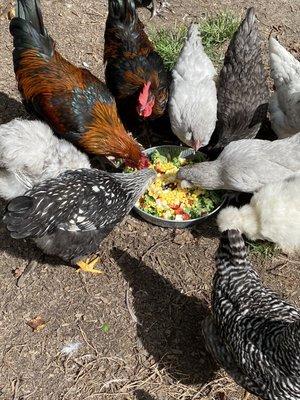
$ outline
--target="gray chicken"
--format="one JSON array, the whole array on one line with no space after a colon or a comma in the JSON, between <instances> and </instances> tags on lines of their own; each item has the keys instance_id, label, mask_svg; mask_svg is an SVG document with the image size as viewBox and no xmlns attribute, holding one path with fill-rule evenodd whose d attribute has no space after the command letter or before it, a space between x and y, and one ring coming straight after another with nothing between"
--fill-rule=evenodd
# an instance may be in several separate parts
<instances>
[{"instance_id":1,"label":"gray chicken","mask_svg":"<svg viewBox=\"0 0 300 400\"><path fill-rule=\"evenodd\" d=\"M161 14L163 9L164 8L170 4L165 0L159 0L161 1L155 0L135 0L135 3L136 7L142 7L147 8L150 6L151 6L150 11L151 9L151 19L157 15Z\"/></svg>"},{"instance_id":2,"label":"gray chicken","mask_svg":"<svg viewBox=\"0 0 300 400\"><path fill-rule=\"evenodd\" d=\"M189 182L196 186L202 187L206 189L221 189L252 193L266 184L289 177L294 173L300 170L300 132L292 137L271 142L266 140L252 139L241 140L230 143L221 153L215 161L208 162L204 162L180 168L177 175L178 178Z\"/></svg>"},{"instance_id":3,"label":"gray chicken","mask_svg":"<svg viewBox=\"0 0 300 400\"><path fill-rule=\"evenodd\" d=\"M79 170L65 172L55 179L48 180L34 187L23 196L17 197L8 204L3 220L12 238L18 239L27 238L33 238L36 244L47 254L57 256L72 264L76 264L83 270L96 273L100 271L94 268L98 259L84 261L83 259L96 252L100 243L129 212L154 178L156 174L153 170L145 169L129 174L119 173L113 174L103 171L92 169L81 169Z\"/></svg>"},{"instance_id":4,"label":"gray chicken","mask_svg":"<svg viewBox=\"0 0 300 400\"><path fill-rule=\"evenodd\" d=\"M249 8L247 12L246 16L231 41L225 56L224 65L220 73L217 96L218 98L217 125L212 144L214 148L222 148L232 141L242 139L252 138L256 136L261 124L267 116L269 93L267 85L265 72L262 60L261 45L261 40L259 35L257 23L253 8Z\"/></svg>"},{"instance_id":5,"label":"gray chicken","mask_svg":"<svg viewBox=\"0 0 300 400\"><path fill-rule=\"evenodd\" d=\"M236 230L229 230L223 234L217 257L212 300L212 311L213 315L204 321L203 329L208 349L220 365L234 378L236 382L250 392L264 400L300 400L300 311L279 298L275 293L263 285L246 256L246 249L241 233Z\"/></svg>"}]
</instances>

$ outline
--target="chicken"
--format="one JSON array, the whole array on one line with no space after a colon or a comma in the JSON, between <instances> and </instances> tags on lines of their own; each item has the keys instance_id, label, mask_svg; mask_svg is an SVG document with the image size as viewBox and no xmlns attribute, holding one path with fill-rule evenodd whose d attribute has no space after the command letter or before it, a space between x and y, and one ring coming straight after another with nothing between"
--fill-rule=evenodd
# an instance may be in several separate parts
<instances>
[{"instance_id":1,"label":"chicken","mask_svg":"<svg viewBox=\"0 0 300 400\"><path fill-rule=\"evenodd\" d=\"M104 156L113 156L124 159L131 165L141 168L148 165L147 160L139 145L125 130L118 116L115 100L105 85L94 76L86 69L78 68L66 61L55 49L55 43L47 33L43 23L39 0L17 0L16 13L17 17L12 19L10 26L10 31L13 36L14 48L13 55L14 67L19 89L25 106L29 112L48 123L57 135L72 142L78 147L88 153Z\"/></svg>"},{"instance_id":2,"label":"chicken","mask_svg":"<svg viewBox=\"0 0 300 400\"><path fill-rule=\"evenodd\" d=\"M205 53L203 47L197 24L192 24L189 29L185 45L182 50L175 67L172 72L173 78L170 90L169 103L169 113L172 129L175 135L183 142L196 150L207 145L215 128L217 117L217 94L214 79L216 71L211 61Z\"/></svg>"},{"instance_id":3,"label":"chicken","mask_svg":"<svg viewBox=\"0 0 300 400\"><path fill-rule=\"evenodd\" d=\"M105 37L104 60L106 64L105 76L107 85L115 97L122 121L128 125L132 122L132 119L154 119L163 115L166 109L168 98L169 76L164 67L163 60L154 49L145 32L144 27L137 15L134 0L109 0L109 14L106 22Z\"/></svg>"},{"instance_id":4,"label":"chicken","mask_svg":"<svg viewBox=\"0 0 300 400\"><path fill-rule=\"evenodd\" d=\"M218 225L221 232L230 229L237 229L247 236L250 240L267 240L275 243L284 251L288 253L300 252L300 170L299 173L282 180L265 185L259 191L255 193L251 199L250 204L245 205L239 209L234 207L228 207L221 211L217 219Z\"/></svg>"},{"instance_id":5,"label":"chicken","mask_svg":"<svg viewBox=\"0 0 300 400\"><path fill-rule=\"evenodd\" d=\"M269 44L271 75L275 85L276 90L273 94L270 101L269 107L271 123L273 129L279 138L284 138L300 132L300 62L295 58L282 46L274 38L270 38Z\"/></svg>"},{"instance_id":6,"label":"chicken","mask_svg":"<svg viewBox=\"0 0 300 400\"><path fill-rule=\"evenodd\" d=\"M88 157L77 149L70 143L62 139L58 139L47 125L39 121L31 121L16 119L6 124L0 125L0 196L6 200L10 200L15 197L23 195L26 191L41 182L51 178L55 178L63 172L83 168L90 168L90 163Z\"/></svg>"},{"instance_id":7,"label":"chicken","mask_svg":"<svg viewBox=\"0 0 300 400\"><path fill-rule=\"evenodd\" d=\"M129 213L136 202L156 175L152 169L145 169L129 174L120 173L112 174L105 171L90 169L81 169L74 171L68 171L53 179L48 180L37 185L20 197L15 198L8 205L3 220L12 238L18 239L27 238L33 238L36 244L47 254L57 256L68 262L75 264L88 271L95 272L94 265L98 261L96 257L90 264L90 255L96 252L100 243L125 216ZM87 262L82 260L89 257Z\"/></svg>"},{"instance_id":8,"label":"chicken","mask_svg":"<svg viewBox=\"0 0 300 400\"><path fill-rule=\"evenodd\" d=\"M233 378L240 385L263 400L300 400L300 311L285 301L280 299L278 295L264 286L247 258L245 244L239 231L231 230L223 233L216 261L216 269L213 286L212 305L212 316L204 321L203 329L208 349L217 361Z\"/></svg>"},{"instance_id":9,"label":"chicken","mask_svg":"<svg viewBox=\"0 0 300 400\"><path fill-rule=\"evenodd\" d=\"M259 189L264 185L287 177L300 170L300 133L292 137L272 142L264 140L254 139L248 139L236 141L231 143L226 147L215 161L208 162L204 162L180 168L177 175L179 179L186 180L194 185L202 187L206 189L223 189L250 193Z\"/></svg>"},{"instance_id":10,"label":"chicken","mask_svg":"<svg viewBox=\"0 0 300 400\"><path fill-rule=\"evenodd\" d=\"M157 15L160 15L165 7L166 7L170 4L165 0L160 0L162 1L154 0L134 0L135 2L135 6L138 7L143 7L147 8L151 5L151 19ZM159 7L158 5L159 2Z\"/></svg>"},{"instance_id":11,"label":"chicken","mask_svg":"<svg viewBox=\"0 0 300 400\"><path fill-rule=\"evenodd\" d=\"M262 58L261 47L261 41L258 30L257 23L253 8L249 8L247 12L246 16L231 41L225 56L224 65L220 73L217 94L218 100L217 125L212 144L216 148L222 148L232 141L251 138L255 137L259 130L262 122L267 117L269 94Z\"/></svg>"}]
</instances>

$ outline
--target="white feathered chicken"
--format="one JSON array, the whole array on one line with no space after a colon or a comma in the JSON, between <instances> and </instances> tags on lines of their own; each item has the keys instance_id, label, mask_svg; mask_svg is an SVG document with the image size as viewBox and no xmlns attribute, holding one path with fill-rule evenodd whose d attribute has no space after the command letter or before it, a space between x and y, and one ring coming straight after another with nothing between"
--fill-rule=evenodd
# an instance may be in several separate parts
<instances>
[{"instance_id":1,"label":"white feathered chicken","mask_svg":"<svg viewBox=\"0 0 300 400\"><path fill-rule=\"evenodd\" d=\"M269 44L271 76L273 78L276 90L272 97L269 105L270 117L273 130L274 130L279 138L287 137L300 132L300 62L281 45L280 45L276 39L270 38Z\"/></svg>"},{"instance_id":2,"label":"white feathered chicken","mask_svg":"<svg viewBox=\"0 0 300 400\"><path fill-rule=\"evenodd\" d=\"M39 121L32 121L16 119L8 123L0 126L0 196L6 200L10 200L25 193L29 189L45 180L56 177L63 172L82 168L91 168L88 157L75 148L72 144L62 139L58 139L53 133L49 126Z\"/></svg>"},{"instance_id":3,"label":"white feathered chicken","mask_svg":"<svg viewBox=\"0 0 300 400\"><path fill-rule=\"evenodd\" d=\"M218 158L214 161L200 163L183 167L178 172L178 178L189 182L196 186L202 187L206 189L220 189L231 190L251 193L259 189L264 185L290 176L300 170L300 132L292 137L271 142L266 140L250 139L235 141L226 146Z\"/></svg>"},{"instance_id":4,"label":"white feathered chicken","mask_svg":"<svg viewBox=\"0 0 300 400\"><path fill-rule=\"evenodd\" d=\"M192 24L189 29L187 39L173 72L173 78L170 90L169 103L169 112L172 129L175 135L183 142L196 150L208 144L211 136L215 128L217 117L217 94L214 79L216 71L211 61L205 53L197 24Z\"/></svg>"},{"instance_id":5,"label":"white feathered chicken","mask_svg":"<svg viewBox=\"0 0 300 400\"><path fill-rule=\"evenodd\" d=\"M279 181L266 185L254 194L249 204L245 205L239 209L234 207L229 207L222 210L218 216L217 221L219 228L221 232L231 229L237 229L246 235L250 240L267 240L275 243L284 251L289 253L300 252L300 172L284 180Z\"/></svg>"}]
</instances>

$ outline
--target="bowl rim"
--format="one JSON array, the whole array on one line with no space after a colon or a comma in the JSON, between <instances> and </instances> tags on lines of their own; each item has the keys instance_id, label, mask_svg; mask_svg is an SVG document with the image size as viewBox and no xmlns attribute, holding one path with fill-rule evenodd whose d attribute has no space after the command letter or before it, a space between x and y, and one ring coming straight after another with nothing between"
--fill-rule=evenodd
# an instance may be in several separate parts
<instances>
[{"instance_id":1,"label":"bowl rim","mask_svg":"<svg viewBox=\"0 0 300 400\"><path fill-rule=\"evenodd\" d=\"M205 219L212 215L217 211L223 206L226 199L224 194L220 203L216 208L209 213L196 218L191 219L182 221L174 220L167 219L150 214L135 205L133 209L136 209L141 213L151 217L158 220L167 222L172 223L191 223L199 221L203 219ZM143 152L145 153L152 150L153 151L157 149L165 147L166 148L174 147L178 148L187 149L191 149L191 148L187 146L171 145L160 145L158 146L152 147L144 150ZM204 154L199 151L194 152Z\"/></svg>"}]
</instances>

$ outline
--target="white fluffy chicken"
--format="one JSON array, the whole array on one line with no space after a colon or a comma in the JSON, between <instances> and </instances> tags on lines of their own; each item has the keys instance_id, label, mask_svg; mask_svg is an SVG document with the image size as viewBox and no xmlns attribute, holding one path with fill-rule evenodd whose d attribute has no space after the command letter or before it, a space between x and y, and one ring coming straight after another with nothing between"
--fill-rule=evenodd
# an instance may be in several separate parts
<instances>
[{"instance_id":1,"label":"white fluffy chicken","mask_svg":"<svg viewBox=\"0 0 300 400\"><path fill-rule=\"evenodd\" d=\"M49 126L42 122L38 121L34 121L15 119L8 123L0 126L0 196L6 200L10 200L25 193L29 189L45 180L56 177L63 172L83 168L90 168L90 163L88 157L75 148L72 144L62 139L58 139L53 133Z\"/></svg>"},{"instance_id":2,"label":"white fluffy chicken","mask_svg":"<svg viewBox=\"0 0 300 400\"><path fill-rule=\"evenodd\" d=\"M217 96L216 87L214 79L216 71L209 57L205 54L197 24L192 24L189 29L185 45L182 50L176 65L172 73L173 77L170 90L169 103L169 112L172 129L175 135L183 142L196 150L207 145L215 128L217 117Z\"/></svg>"},{"instance_id":3,"label":"white fluffy chicken","mask_svg":"<svg viewBox=\"0 0 300 400\"><path fill-rule=\"evenodd\" d=\"M234 207L228 207L221 211L217 219L218 226L221 232L232 229L237 229L251 240L267 240L275 243L284 251L288 253L300 252L300 172L288 178L266 185L254 194L249 204L244 206L239 209Z\"/></svg>"},{"instance_id":4,"label":"white fluffy chicken","mask_svg":"<svg viewBox=\"0 0 300 400\"><path fill-rule=\"evenodd\" d=\"M292 137L281 140L271 141L255 139L249 139L234 141L227 145L217 159L213 161L203 162L183 167L179 169L177 176L179 179L187 181L193 185L212 190L220 189L251 193L259 189L264 185L290 176L300 170L300 132Z\"/></svg>"},{"instance_id":5,"label":"white fluffy chicken","mask_svg":"<svg viewBox=\"0 0 300 400\"><path fill-rule=\"evenodd\" d=\"M300 132L300 62L281 45L280 45L276 39L270 37L269 44L270 62L271 72L271 76L274 81L276 90L272 95L269 106L270 116L272 127L279 138L284 138Z\"/></svg>"}]
</instances>

